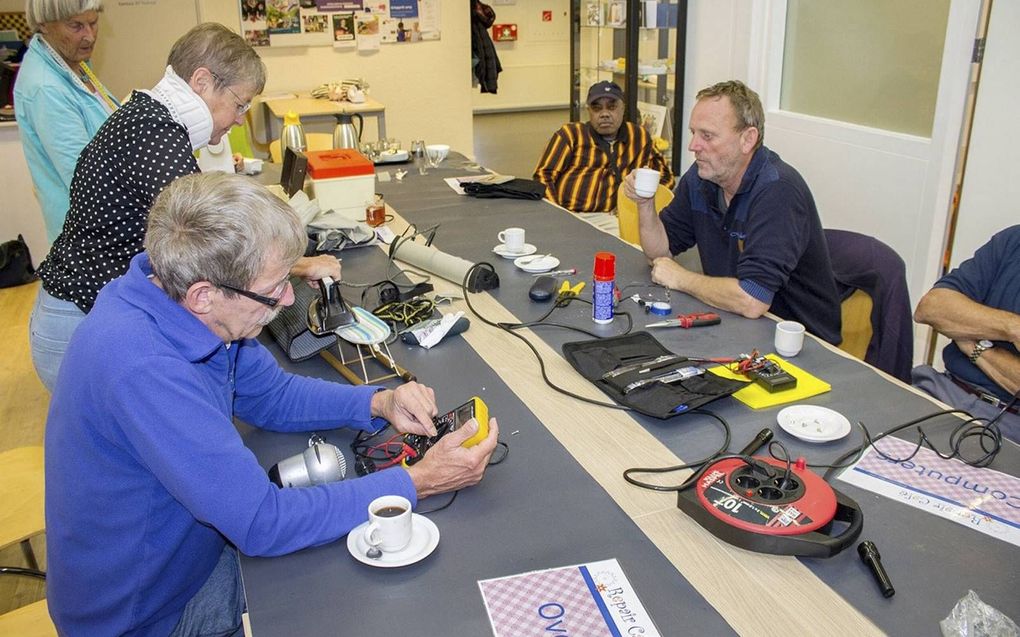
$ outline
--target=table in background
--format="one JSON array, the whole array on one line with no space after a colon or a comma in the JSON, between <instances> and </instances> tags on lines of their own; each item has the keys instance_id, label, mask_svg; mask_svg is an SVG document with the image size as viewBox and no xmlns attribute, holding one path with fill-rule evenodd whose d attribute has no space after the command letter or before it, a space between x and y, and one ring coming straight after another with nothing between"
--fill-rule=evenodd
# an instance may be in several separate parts
<instances>
[{"instance_id":1,"label":"table in background","mask_svg":"<svg viewBox=\"0 0 1020 637\"><path fill-rule=\"evenodd\" d=\"M674 565L687 544L704 546L705 536L675 509L675 493L655 494L624 484L617 467L660 465L647 435L683 459L695 460L714 452L720 441L719 427L709 418L694 413L664 421L630 414L639 429L600 457L597 445L615 434L599 421L616 421L616 411L591 419L580 404L538 386L538 365L529 355L493 355L483 344L503 338L472 315L472 327L460 338L450 338L431 350L397 344L393 351L399 362L435 389L440 409L451 408L473 394L481 395L501 424L501 437L512 447L505 463L490 468L482 484L463 491L449 509L429 515L443 535L436 553L418 564L394 570L366 567L348 555L345 540L278 558L241 560L254 635L329 632L365 635L381 625L403 634L479 636L490 632L477 580L613 557L617 558L662 634L783 634L799 620L814 628L803 632L876 632L868 622L891 634L930 634L969 588L1014 619L1019 618L1017 547L839 481L834 486L858 501L865 515L864 538L876 541L898 593L884 600L852 547L829 559L799 560L751 553L708 539L712 552L684 555L683 573ZM512 225L527 228L527 240L543 252L553 251L564 267L578 267L574 281L588 279L594 251L608 249L617 253L617 285L648 281L648 266L642 254L567 213L541 202L472 199L455 195L441 179L468 174L468 163L454 158L423 177L414 170L401 181L380 182L377 187L394 209L421 230L438 224L435 246L471 261L490 261L501 278L501 286L487 294L521 321L536 320L549 306L529 302L526 293L534 279L491 252L498 231ZM938 409L931 401L810 337L795 363L830 382L834 390L804 402L826 406L871 425L873 433ZM655 335L668 349L691 356L721 356L770 345L774 323L723 313L723 326L701 330L655 330ZM796 440L775 427L776 408L754 412L730 397L707 406L728 420L734 433L730 449L741 449L763 426L771 425L792 454L816 463L831 462L858 443L856 432L844 440L818 445ZM305 436L251 431L244 438L266 467L305 446ZM345 280L370 283L386 273L386 258L380 250L357 249L344 252ZM556 322L575 324L605 336L621 332L622 318L607 326L593 326L588 305L574 304L554 315ZM1020 474L1020 448L1008 442L991 468L1014 475ZM557 351L564 342L588 338L560 330L539 329L530 337ZM337 378L319 359L289 368L306 374ZM701 311L706 307L683 294L672 294L674 312ZM943 447L953 416L943 416L928 430ZM555 380L573 373L559 360L546 360ZM633 503L654 501L661 511L635 516ZM346 451L351 435L337 431L326 436ZM839 624L847 612L865 616L866 622ZM419 503L420 511L445 502L443 495ZM555 421L539 416L561 406L564 415ZM663 542L662 523L681 529ZM651 319L634 310L635 330ZM614 474L601 473L599 465L614 466ZM756 596L755 590L772 592L770 600ZM711 574L693 573L698 563ZM684 573L699 575L697 586Z\"/></svg>"},{"instance_id":2,"label":"table in background","mask_svg":"<svg viewBox=\"0 0 1020 637\"><path fill-rule=\"evenodd\" d=\"M323 119L336 123L336 116L343 112L376 118L379 140L386 140L385 105L368 97L364 103L336 102L331 100L314 98L309 95L300 95L293 98L269 99L262 101L267 143L279 138L282 126L282 120L287 113L293 111L304 121L315 119ZM281 126L274 130L274 121L281 121Z\"/></svg>"}]
</instances>

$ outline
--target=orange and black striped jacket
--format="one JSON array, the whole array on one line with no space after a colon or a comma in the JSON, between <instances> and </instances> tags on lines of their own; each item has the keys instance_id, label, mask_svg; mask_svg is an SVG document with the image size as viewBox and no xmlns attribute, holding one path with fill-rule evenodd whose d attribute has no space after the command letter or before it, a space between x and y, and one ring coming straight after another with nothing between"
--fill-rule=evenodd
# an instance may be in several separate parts
<instances>
[{"instance_id":1,"label":"orange and black striped jacket","mask_svg":"<svg viewBox=\"0 0 1020 637\"><path fill-rule=\"evenodd\" d=\"M617 191L626 175L634 169L642 167L652 168L661 172L661 184L673 187L673 175L664 158L654 149L651 138L645 130L630 122L623 122L615 141L610 145L586 122L572 122L564 125L553 135L532 177L545 185L547 197L566 209L576 212L609 212L615 208Z\"/></svg>"}]
</instances>

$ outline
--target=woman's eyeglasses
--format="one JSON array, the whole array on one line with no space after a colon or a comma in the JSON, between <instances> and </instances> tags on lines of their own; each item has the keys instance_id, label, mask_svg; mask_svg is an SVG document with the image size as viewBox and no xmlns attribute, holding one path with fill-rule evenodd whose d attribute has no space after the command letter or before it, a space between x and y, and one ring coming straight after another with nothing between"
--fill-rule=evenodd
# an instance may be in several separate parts
<instances>
[{"instance_id":1,"label":"woman's eyeglasses","mask_svg":"<svg viewBox=\"0 0 1020 637\"><path fill-rule=\"evenodd\" d=\"M223 85L223 86L234 98L238 116L243 115L253 106L251 101L246 102L239 97L229 86L225 84L219 75L210 71L214 78Z\"/></svg>"}]
</instances>

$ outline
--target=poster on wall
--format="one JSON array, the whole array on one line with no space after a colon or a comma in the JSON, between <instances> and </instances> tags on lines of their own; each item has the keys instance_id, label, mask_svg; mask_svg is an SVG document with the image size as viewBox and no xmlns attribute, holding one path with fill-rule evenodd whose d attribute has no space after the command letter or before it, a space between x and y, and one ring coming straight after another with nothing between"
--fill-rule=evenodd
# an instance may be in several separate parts
<instances>
[{"instance_id":1,"label":"poster on wall","mask_svg":"<svg viewBox=\"0 0 1020 637\"><path fill-rule=\"evenodd\" d=\"M270 35L277 34L281 34L300 33L301 29L300 27L299 6L290 4L289 0L268 0L266 11L266 22Z\"/></svg>"},{"instance_id":2,"label":"poster on wall","mask_svg":"<svg viewBox=\"0 0 1020 637\"><path fill-rule=\"evenodd\" d=\"M441 21L440 0L238 0L241 31L247 42L255 47L278 46L332 46L336 48L357 48L361 50L377 50L382 43L398 44L440 39Z\"/></svg>"},{"instance_id":3,"label":"poster on wall","mask_svg":"<svg viewBox=\"0 0 1020 637\"><path fill-rule=\"evenodd\" d=\"M317 7L319 12L342 12L359 11L363 9L363 4L362 0L317 0Z\"/></svg>"},{"instance_id":4,"label":"poster on wall","mask_svg":"<svg viewBox=\"0 0 1020 637\"><path fill-rule=\"evenodd\" d=\"M391 18L418 18L418 0L390 0L390 14Z\"/></svg>"},{"instance_id":5,"label":"poster on wall","mask_svg":"<svg viewBox=\"0 0 1020 637\"><path fill-rule=\"evenodd\" d=\"M355 37L354 13L337 13L332 15L333 46L336 48L350 48L356 46Z\"/></svg>"},{"instance_id":6,"label":"poster on wall","mask_svg":"<svg viewBox=\"0 0 1020 637\"><path fill-rule=\"evenodd\" d=\"M359 51L379 50L381 42L381 27L379 17L375 15L362 13L363 14L355 14L355 25L357 36L357 47Z\"/></svg>"},{"instance_id":7,"label":"poster on wall","mask_svg":"<svg viewBox=\"0 0 1020 637\"><path fill-rule=\"evenodd\" d=\"M419 22L420 36L421 40L436 40L440 39L441 24L440 5L439 0L419 0Z\"/></svg>"}]
</instances>

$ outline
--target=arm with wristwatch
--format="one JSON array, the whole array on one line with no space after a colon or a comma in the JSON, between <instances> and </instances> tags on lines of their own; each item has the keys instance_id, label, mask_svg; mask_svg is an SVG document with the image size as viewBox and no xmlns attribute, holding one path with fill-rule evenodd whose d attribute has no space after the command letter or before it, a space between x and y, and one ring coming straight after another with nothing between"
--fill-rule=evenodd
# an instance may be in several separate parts
<instances>
[{"instance_id":1,"label":"arm with wristwatch","mask_svg":"<svg viewBox=\"0 0 1020 637\"><path fill-rule=\"evenodd\" d=\"M952 339L966 356L997 384L1011 394L1020 389L1020 355L1005 347L996 347L996 343L1012 343L1013 347L1020 350L1020 315L986 306L955 290L935 287L920 300L914 316L916 321L931 326L940 333Z\"/></svg>"}]
</instances>

